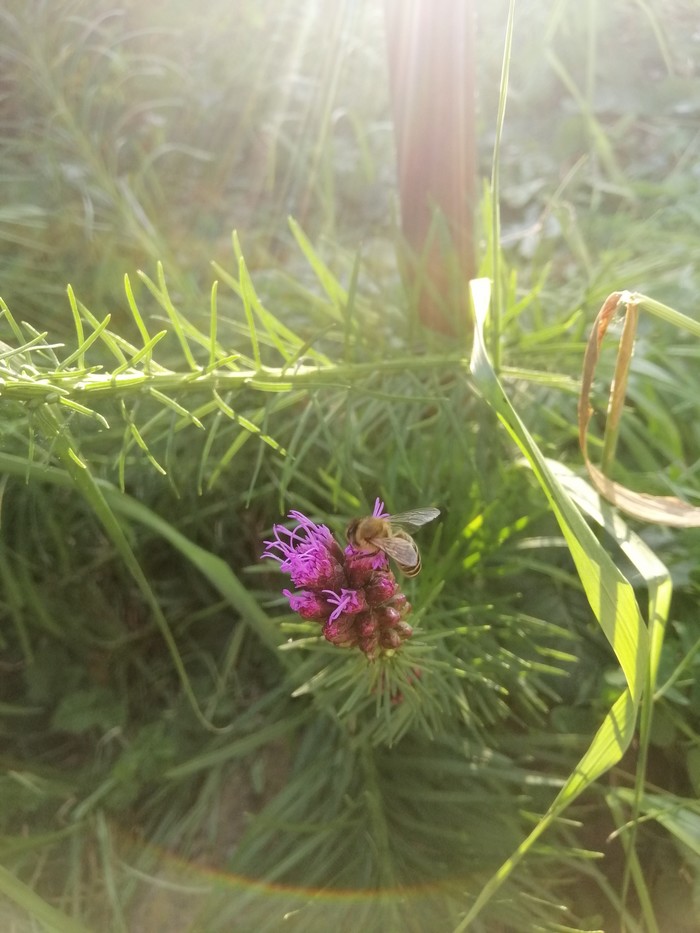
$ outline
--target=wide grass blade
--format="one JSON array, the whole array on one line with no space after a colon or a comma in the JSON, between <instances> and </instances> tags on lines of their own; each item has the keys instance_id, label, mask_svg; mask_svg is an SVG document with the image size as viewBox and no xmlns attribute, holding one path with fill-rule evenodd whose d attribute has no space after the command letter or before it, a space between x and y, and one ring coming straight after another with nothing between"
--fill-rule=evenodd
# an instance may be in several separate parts
<instances>
[{"instance_id":1,"label":"wide grass blade","mask_svg":"<svg viewBox=\"0 0 700 933\"><path fill-rule=\"evenodd\" d=\"M283 639L278 627L261 608L255 598L239 580L224 560L191 541L171 524L137 500L120 491L117 487L103 480L93 479L93 483L111 511L144 525L159 534L188 559L212 584L240 615L245 624L272 650L281 664L292 666L284 654L280 654L277 650ZM0 452L0 469L5 473L29 478L37 482L47 482L63 487L74 485L70 471L42 464L27 464L24 458Z\"/></svg>"},{"instance_id":2,"label":"wide grass blade","mask_svg":"<svg viewBox=\"0 0 700 933\"><path fill-rule=\"evenodd\" d=\"M57 910L39 896L28 886L22 882L4 867L0 866L0 893L23 909L46 929L58 933L90 933L87 927Z\"/></svg>"},{"instance_id":3,"label":"wide grass blade","mask_svg":"<svg viewBox=\"0 0 700 933\"><path fill-rule=\"evenodd\" d=\"M532 832L489 880L457 929L464 931L485 906L542 834L588 786L620 760L632 739L642 693L647 683L649 651L648 635L631 585L609 557L560 483L507 398L486 355L483 332L490 296L490 283L484 279L471 282L476 321L475 338L470 370L476 384L526 458L545 493L567 543L585 592L595 616L614 650L627 682L627 688L618 698L602 723L589 748L564 784L561 790Z\"/></svg>"},{"instance_id":4,"label":"wide grass blade","mask_svg":"<svg viewBox=\"0 0 700 933\"><path fill-rule=\"evenodd\" d=\"M210 722L201 710L168 622L120 523L98 484L77 453L77 449L66 428L47 405L35 416L45 436L51 439L54 451L59 458L78 491L84 496L138 585L148 604L169 651L184 691L189 701L194 714L202 726L208 730L217 732L222 730Z\"/></svg>"},{"instance_id":5,"label":"wide grass blade","mask_svg":"<svg viewBox=\"0 0 700 933\"><path fill-rule=\"evenodd\" d=\"M629 529L618 513L596 493L590 484L563 465L548 460L551 469L580 507L610 535L643 577L648 590L648 609L650 652L647 687L642 698L640 722L639 749L637 757L631 831L625 839L627 857L623 887L623 903L630 870L642 902L649 899L643 874L638 867L638 860L634 848L638 816L641 812L649 751L658 673L664 639L670 612L673 586L669 570L643 540ZM646 913L650 930L653 920L649 906Z\"/></svg>"}]
</instances>

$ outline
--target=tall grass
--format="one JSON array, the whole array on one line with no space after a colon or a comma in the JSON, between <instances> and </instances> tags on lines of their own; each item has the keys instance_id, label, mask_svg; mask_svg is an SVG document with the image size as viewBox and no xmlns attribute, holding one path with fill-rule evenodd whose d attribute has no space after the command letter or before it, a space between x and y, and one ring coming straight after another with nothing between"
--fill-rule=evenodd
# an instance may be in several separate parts
<instances>
[{"instance_id":1,"label":"tall grass","mask_svg":"<svg viewBox=\"0 0 700 933\"><path fill-rule=\"evenodd\" d=\"M575 425L577 379L592 307L613 288L634 287L686 308L695 287L693 206L672 193L689 191L697 137L684 110L694 75L683 75L689 10L680 1L604 10L596 4L515 5L512 87L499 157L502 250L488 191L482 210L483 273L500 270L499 384L480 343L474 353L421 330L399 285L387 217L392 174L378 9L340 4L331 18L316 4L215 4L205 18L183 4L105 6L68 0L61 4L14 4L2 11L5 82L0 180L12 210L0 218L7 272L2 284L2 537L0 542L3 750L0 890L16 916L59 929L325 930L332 926L387 930L608 929L692 929L697 775L695 548L693 533L632 532L608 517L561 462L580 466ZM441 522L422 531L423 573L407 584L417 631L395 658L373 663L319 640L318 627L289 613L279 573L259 559L263 539L289 508L302 509L337 534L379 494L393 512L431 502L442 507ZM665 490L696 496L695 345L648 322L640 336L615 468L653 472ZM488 168L495 117L487 77L500 71L505 8L482 14L484 165ZM616 70L611 29L624 23L636 73L654 76L653 94ZM543 25L551 53L546 67L522 30L526 16ZM640 764L628 750L640 701L644 713ZM571 501L613 533L599 542ZM543 487L520 465L514 435ZM676 124L663 103L675 88ZM222 235L236 221L242 237Z\"/></svg>"}]
</instances>

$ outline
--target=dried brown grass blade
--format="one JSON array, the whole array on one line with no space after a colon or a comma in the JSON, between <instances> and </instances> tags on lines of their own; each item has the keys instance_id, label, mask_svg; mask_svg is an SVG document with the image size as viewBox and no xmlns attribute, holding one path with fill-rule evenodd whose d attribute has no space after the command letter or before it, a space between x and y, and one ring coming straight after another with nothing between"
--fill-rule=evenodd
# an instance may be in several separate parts
<instances>
[{"instance_id":1,"label":"dried brown grass blade","mask_svg":"<svg viewBox=\"0 0 700 933\"><path fill-rule=\"evenodd\" d=\"M636 323L637 305L628 292L614 292L604 302L595 321L585 352L578 412L579 443L590 478L597 491L608 501L626 514L643 521L678 527L700 527L700 509L676 497L651 495L637 492L611 479L590 460L587 447L588 427L592 411L590 404L590 393L603 339L614 314L622 304L625 308L625 324L619 350L614 382L611 391L608 413L614 420L616 430L624 398L624 391L631 353L631 337Z\"/></svg>"}]
</instances>

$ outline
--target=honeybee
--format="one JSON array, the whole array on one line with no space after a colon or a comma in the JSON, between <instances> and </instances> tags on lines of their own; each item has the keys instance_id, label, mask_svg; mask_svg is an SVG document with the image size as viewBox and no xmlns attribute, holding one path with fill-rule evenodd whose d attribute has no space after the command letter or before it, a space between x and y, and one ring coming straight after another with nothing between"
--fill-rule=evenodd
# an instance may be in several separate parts
<instances>
[{"instance_id":1,"label":"honeybee","mask_svg":"<svg viewBox=\"0 0 700 933\"><path fill-rule=\"evenodd\" d=\"M346 530L347 539L351 545L359 550L374 553L381 551L394 560L402 573L409 577L415 576L420 572L422 564L418 548L406 529L417 528L435 519L441 513L436 508L421 508L383 517L368 516L352 520Z\"/></svg>"}]
</instances>

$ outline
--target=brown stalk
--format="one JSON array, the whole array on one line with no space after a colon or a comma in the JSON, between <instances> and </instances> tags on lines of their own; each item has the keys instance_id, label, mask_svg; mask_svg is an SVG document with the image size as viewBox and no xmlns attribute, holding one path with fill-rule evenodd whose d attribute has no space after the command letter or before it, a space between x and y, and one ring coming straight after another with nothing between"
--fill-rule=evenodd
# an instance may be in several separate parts
<instances>
[{"instance_id":1,"label":"brown stalk","mask_svg":"<svg viewBox=\"0 0 700 933\"><path fill-rule=\"evenodd\" d=\"M435 330L454 334L468 317L467 283L475 275L474 213L477 199L475 125L475 0L384 0L391 98L396 141L402 228L407 247L405 274L417 299L421 322Z\"/></svg>"}]
</instances>

